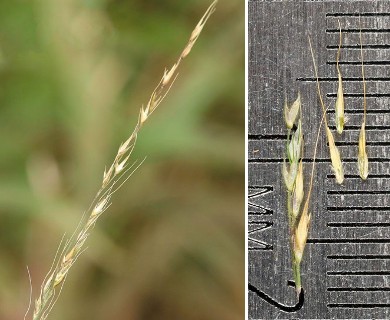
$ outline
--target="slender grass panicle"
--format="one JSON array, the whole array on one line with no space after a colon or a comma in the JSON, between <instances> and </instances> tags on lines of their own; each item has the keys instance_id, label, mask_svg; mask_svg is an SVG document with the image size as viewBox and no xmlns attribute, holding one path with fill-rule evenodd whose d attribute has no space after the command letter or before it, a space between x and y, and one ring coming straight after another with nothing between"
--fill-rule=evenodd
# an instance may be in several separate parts
<instances>
[{"instance_id":1,"label":"slender grass panicle","mask_svg":"<svg viewBox=\"0 0 390 320\"><path fill-rule=\"evenodd\" d=\"M298 117L298 111L301 115L301 102L300 95L299 92L297 98L290 108L285 103L284 113L286 125L288 130L286 151L289 164L289 169L287 169L286 161L284 161L282 171L287 191L287 209L291 240L292 261L294 278L297 287L297 295L300 291L301 285L299 268L301 259L297 260L296 243L295 236L298 225L299 226L302 219L299 214L300 207L304 197L304 190L303 163L302 161L304 140L303 142L302 122L300 117ZM297 122L296 130L291 135L291 130L294 126L295 122ZM300 242L301 245L305 246Z\"/></svg>"},{"instance_id":2,"label":"slender grass panicle","mask_svg":"<svg viewBox=\"0 0 390 320\"><path fill-rule=\"evenodd\" d=\"M337 183L342 184L344 180L344 173L340 153L335 143L332 132L329 128L326 115L326 110L324 102L322 97L319 80L318 73L311 41L310 36L308 36L309 44L312 57L317 86L317 91L322 109L324 114L324 119L326 130L326 135L328 142L330 154L332 170L334 171Z\"/></svg>"},{"instance_id":3,"label":"slender grass panicle","mask_svg":"<svg viewBox=\"0 0 390 320\"><path fill-rule=\"evenodd\" d=\"M137 123L133 131L127 140L121 144L115 157L111 165L104 170L101 186L94 200L86 213L86 217L82 221L72 237L67 241L54 260L53 265L42 285L39 297L36 299L33 314L33 320L45 320L53 307L57 299L71 268L83 251L85 243L91 231L99 217L107 210L111 203L111 197L141 164L136 162L129 166L130 156L136 144L138 133L144 124L159 105L169 91L177 76L177 70L181 62L190 52L194 44L198 38L205 24L211 15L215 10L217 1L214 1L207 10L193 31L187 44L174 65L170 69L166 69L159 83L153 91L147 104L141 107L140 110Z\"/></svg>"},{"instance_id":4,"label":"slender grass panicle","mask_svg":"<svg viewBox=\"0 0 390 320\"><path fill-rule=\"evenodd\" d=\"M292 256L292 266L297 296L299 296L302 289L301 276L300 268L308 236L311 219L311 214L309 211L310 202L314 178L316 156L319 138L322 124L326 116L326 112L324 112L318 129L314 151L312 168L309 187L303 207L301 208L304 198L304 172L303 168L304 146L301 115L298 120L298 125L296 131L290 136L290 129L286 123L288 131L287 142L289 147L292 143L297 151L292 158L291 153L288 147L286 152L290 162L290 171L287 170L286 163L284 160L282 171L284 176L284 180L287 190L287 209L290 233L290 240ZM291 168L297 169L291 174ZM301 111L301 104L298 109Z\"/></svg>"}]
</instances>

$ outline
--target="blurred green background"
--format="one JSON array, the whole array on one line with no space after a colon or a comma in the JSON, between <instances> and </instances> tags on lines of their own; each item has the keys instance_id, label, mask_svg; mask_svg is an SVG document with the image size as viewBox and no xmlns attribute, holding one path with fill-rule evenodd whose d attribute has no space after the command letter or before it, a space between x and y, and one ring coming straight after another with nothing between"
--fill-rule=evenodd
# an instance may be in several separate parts
<instances>
[{"instance_id":1,"label":"blurred green background","mask_svg":"<svg viewBox=\"0 0 390 320\"><path fill-rule=\"evenodd\" d=\"M147 102L150 94L162 75L164 68L172 65L184 47L191 32L211 2L207 0L126 1L114 0L0 0L0 300L0 320L22 319L27 307L30 289L26 266L31 270L33 297L37 297L41 283L50 266L63 233L70 236L100 185L104 168L112 162L120 143L128 137L134 127L140 106ZM179 76L166 99L145 125L139 136L133 159L147 158L144 164L114 196L112 205L99 221L87 243L88 248L71 270L61 295L49 319L105 319L244 319L244 109L244 1L221 0L194 47L179 69Z\"/></svg>"}]
</instances>

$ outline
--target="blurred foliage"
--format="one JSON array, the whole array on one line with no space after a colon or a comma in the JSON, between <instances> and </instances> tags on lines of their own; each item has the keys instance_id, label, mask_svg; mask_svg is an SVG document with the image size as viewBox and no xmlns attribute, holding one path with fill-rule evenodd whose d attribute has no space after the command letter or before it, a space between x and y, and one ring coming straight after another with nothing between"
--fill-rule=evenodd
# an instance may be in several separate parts
<instances>
[{"instance_id":1,"label":"blurred foliage","mask_svg":"<svg viewBox=\"0 0 390 320\"><path fill-rule=\"evenodd\" d=\"M122 1L118 0L0 0L0 284L0 320L22 319L27 307L30 290L26 264L31 272L34 298L38 293L40 284L48 270L63 234L70 236L99 186L104 166L110 164L120 143L126 139L135 124L139 108L145 102L162 75L164 68L172 65L211 0ZM88 242L88 249L80 258L71 271L60 298L49 319L153 319L242 319L244 315L244 20L244 1L220 0L216 11L209 21L190 55L184 61L172 90L140 134L133 159L147 158L144 164L113 197L113 204L98 223Z\"/></svg>"}]
</instances>

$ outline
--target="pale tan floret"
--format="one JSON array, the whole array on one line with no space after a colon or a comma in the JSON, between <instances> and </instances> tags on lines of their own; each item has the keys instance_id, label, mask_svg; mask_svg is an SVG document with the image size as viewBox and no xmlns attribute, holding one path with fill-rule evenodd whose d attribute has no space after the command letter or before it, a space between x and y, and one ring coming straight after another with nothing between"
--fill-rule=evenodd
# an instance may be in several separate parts
<instances>
[{"instance_id":1,"label":"pale tan floret","mask_svg":"<svg viewBox=\"0 0 390 320\"><path fill-rule=\"evenodd\" d=\"M307 240L309 227L310 226L311 214L308 213L308 208L305 206L302 213L298 224L295 230L294 237L294 255L297 262L299 264L302 260L303 255Z\"/></svg>"},{"instance_id":2,"label":"pale tan floret","mask_svg":"<svg viewBox=\"0 0 390 320\"><path fill-rule=\"evenodd\" d=\"M359 134L358 153L358 165L360 177L364 180L366 180L368 176L368 157L366 151L366 147L365 128L365 124L363 121L362 126Z\"/></svg>"},{"instance_id":3,"label":"pale tan floret","mask_svg":"<svg viewBox=\"0 0 390 320\"><path fill-rule=\"evenodd\" d=\"M289 108L288 105L287 100L285 101L284 112L285 121L288 129L292 129L298 114L301 107L301 101L300 94L298 91L298 96L297 98Z\"/></svg>"},{"instance_id":4,"label":"pale tan floret","mask_svg":"<svg viewBox=\"0 0 390 320\"><path fill-rule=\"evenodd\" d=\"M342 184L344 179L344 175L343 168L339 151L335 144L334 138L332 133L328 127L326 127L326 133L328 141L330 153L332 171L333 169L337 183Z\"/></svg>"}]
</instances>

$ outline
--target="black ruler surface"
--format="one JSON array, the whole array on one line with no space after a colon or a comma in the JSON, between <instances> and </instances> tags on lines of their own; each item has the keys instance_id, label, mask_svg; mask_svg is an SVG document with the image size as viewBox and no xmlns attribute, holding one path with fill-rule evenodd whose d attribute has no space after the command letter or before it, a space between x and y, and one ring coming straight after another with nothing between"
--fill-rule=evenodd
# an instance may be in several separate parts
<instances>
[{"instance_id":1,"label":"black ruler surface","mask_svg":"<svg viewBox=\"0 0 390 320\"><path fill-rule=\"evenodd\" d=\"M250 319L390 319L390 59L390 1L373 1L311 2L285 1L279 2L249 1L248 38L249 115L248 152L248 219L249 277L248 298ZM303 306L297 305L298 301L293 288L287 284L292 278L286 207L286 191L282 182L281 167L285 150L286 132L283 117L283 107L285 96L290 102L296 98L297 92L301 92L303 108L303 128L305 136L305 165L306 189L310 174L316 135L322 114L317 96L313 67L307 37L308 33L311 37L316 56L323 95L328 108L328 119L343 158L345 177L343 185L336 185L331 169L325 135L323 130L317 155L313 194L311 203L312 223L302 265L302 279L305 293ZM357 140L363 116L363 91L360 54L359 17L361 22L367 93L367 118L366 133L370 175L365 182L359 178L357 166ZM339 40L338 19L342 25L343 41L340 62L344 85L346 124L342 135L337 134L334 125L334 106L337 90L336 56Z\"/></svg>"}]
</instances>

